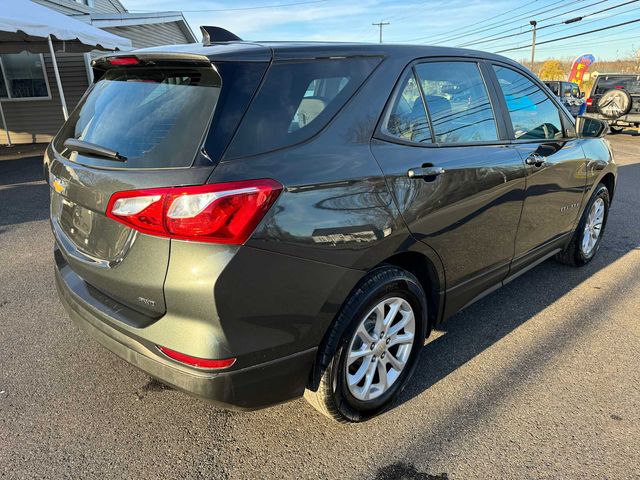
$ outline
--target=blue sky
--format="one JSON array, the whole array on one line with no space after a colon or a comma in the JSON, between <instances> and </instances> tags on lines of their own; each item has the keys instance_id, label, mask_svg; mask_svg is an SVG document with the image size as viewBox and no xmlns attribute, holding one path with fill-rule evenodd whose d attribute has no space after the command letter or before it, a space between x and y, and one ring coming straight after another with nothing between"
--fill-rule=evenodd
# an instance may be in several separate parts
<instances>
[{"instance_id":1,"label":"blue sky","mask_svg":"<svg viewBox=\"0 0 640 480\"><path fill-rule=\"evenodd\" d=\"M529 19L539 20L539 27L547 27L537 32L539 42L640 18L640 1L589 17L569 25L550 26L555 23L625 3L630 0L497 0L493 1L467 0L430 1L362 0L355 2L340 0L316 0L311 3L283 6L276 9L272 6L302 2L311 0L249 0L227 1L195 0L122 0L130 11L151 11L182 10L194 31L199 37L199 26L204 24L222 26L249 40L301 40L378 42L378 28L370 24L383 20L391 24L384 27L384 41L390 43L417 43L450 45L455 46L496 36L527 32L521 35L472 45L468 47L496 52L500 50L530 44ZM640 22L613 29L537 47L536 59L573 57L590 52L600 59L627 57L640 48ZM529 58L530 48L502 53L516 59Z\"/></svg>"}]
</instances>

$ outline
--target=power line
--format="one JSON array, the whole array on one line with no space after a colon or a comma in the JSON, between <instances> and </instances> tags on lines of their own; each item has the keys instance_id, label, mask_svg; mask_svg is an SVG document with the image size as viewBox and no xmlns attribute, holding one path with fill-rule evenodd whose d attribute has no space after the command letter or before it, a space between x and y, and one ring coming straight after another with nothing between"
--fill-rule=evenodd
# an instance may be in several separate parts
<instances>
[{"instance_id":1,"label":"power line","mask_svg":"<svg viewBox=\"0 0 640 480\"><path fill-rule=\"evenodd\" d=\"M538 54L540 51L547 52L552 51L556 52L558 51L577 50L576 46L572 45L567 45L563 46L551 46L538 50ZM623 42L629 42L629 40L640 39L640 36L632 36L630 37L626 36L622 38L607 39L607 46L618 43ZM596 41L592 42L582 43L581 42L580 47L588 47L602 45L602 41ZM580 50L581 53L584 50Z\"/></svg>"},{"instance_id":2,"label":"power line","mask_svg":"<svg viewBox=\"0 0 640 480\"><path fill-rule=\"evenodd\" d=\"M544 47L540 50L545 51L555 50L574 49L585 47L583 46L601 45L604 43L600 40L593 40L586 42L581 42L577 45L552 46L552 45ZM628 39L640 38L640 36L638 37L624 35L626 32L633 32L637 31L637 27L635 25L630 28L620 30L616 32L616 35L623 35L622 37L615 37L607 38L606 44L609 44L613 42L617 42L624 41Z\"/></svg>"},{"instance_id":3,"label":"power line","mask_svg":"<svg viewBox=\"0 0 640 480\"><path fill-rule=\"evenodd\" d=\"M438 34L432 37L430 36L425 36L403 40L404 41L408 41L421 40L426 38L430 38L437 39L451 34L457 32L463 31L470 28L473 29L477 27L480 24L511 13L531 5L531 4L540 0L534 0L531 2L526 2L525 4L510 10L508 10L500 14L496 15L480 20L472 25L467 25L450 30L445 33ZM561 3L560 1L555 3Z\"/></svg>"},{"instance_id":4,"label":"power line","mask_svg":"<svg viewBox=\"0 0 640 480\"><path fill-rule=\"evenodd\" d=\"M603 20L621 15L625 15L640 10L640 8L635 8L628 10L609 15L602 18L598 18L582 23L576 23L576 25L566 27L561 30L554 31L540 36L541 39L550 37L559 33L563 33L570 29L581 28L589 24L603 21ZM489 48L496 50L499 49L510 48L514 46L519 46L519 42L515 43L508 43L500 45L495 45Z\"/></svg>"},{"instance_id":5,"label":"power line","mask_svg":"<svg viewBox=\"0 0 640 480\"><path fill-rule=\"evenodd\" d=\"M586 0L574 0L566 4L564 1L557 2L551 5L556 5L559 3L565 3L565 5L561 5L556 7L540 11L533 12L529 12L514 18L511 20L501 25L507 25L511 24L516 23L522 20L534 17L563 8L566 6L577 3L580 3ZM488 27L481 29L468 33L447 39L438 42L436 43L441 43L447 41L456 40L465 37L469 35L475 35L489 31L494 29L496 24L494 26ZM610 0L598 0L598 3L601 3ZM515 28L521 28L520 26Z\"/></svg>"},{"instance_id":6,"label":"power line","mask_svg":"<svg viewBox=\"0 0 640 480\"><path fill-rule=\"evenodd\" d=\"M482 28L463 33L459 35L442 39L432 43L434 44L441 44L449 41L456 40L471 35L477 35L477 34L492 30L499 25L509 25L520 21L527 18L544 14L572 4L583 2L584 0L574 0L567 3L563 0L550 4L552 5L565 4L562 6L556 6L552 8L545 9L538 11L530 11L513 18L506 22L497 22L489 25ZM608 0L599 0L602 1L610 1Z\"/></svg>"},{"instance_id":7,"label":"power line","mask_svg":"<svg viewBox=\"0 0 640 480\"><path fill-rule=\"evenodd\" d=\"M493 20L502 16L507 15L521 9L529 6L533 3L535 3L540 0L535 0L531 1L526 1L523 5L496 15L491 16L478 21L472 25L467 25L450 30L446 33L434 36L436 38L444 36L470 28L475 28L479 24ZM417 39L426 38L427 37L421 37ZM416 39L408 39L411 40L418 40Z\"/></svg>"},{"instance_id":8,"label":"power line","mask_svg":"<svg viewBox=\"0 0 640 480\"><path fill-rule=\"evenodd\" d=\"M503 38L520 35L524 33L528 33L528 31L516 33L511 35L507 35L503 37L499 37L493 38L497 35L500 35L522 29L523 28L528 27L528 25L520 25L520 26L501 31L481 38L473 40L457 46L463 46L472 45L480 43L485 43L491 41L491 39L497 40ZM567 14L603 3L610 0L600 0L588 5L584 5L574 9L563 12L538 20L538 24L551 19L557 18ZM547 28L554 25L541 26L539 29Z\"/></svg>"},{"instance_id":9,"label":"power line","mask_svg":"<svg viewBox=\"0 0 640 480\"><path fill-rule=\"evenodd\" d=\"M251 10L266 9L279 8L300 5L305 5L321 3L326 2L331 0L309 0L303 1L290 3L248 7L227 8L219 9L208 9L186 10L181 10L181 12L186 13L215 12L221 12L242 11ZM146 10L132 9L129 11L136 12L152 12L156 10Z\"/></svg>"},{"instance_id":10,"label":"power line","mask_svg":"<svg viewBox=\"0 0 640 480\"><path fill-rule=\"evenodd\" d=\"M640 22L640 18L605 27L575 34L557 38L541 42L538 42L538 45L546 44L577 37L589 34L607 30L618 27L635 23ZM532 46L531 44L502 50L500 50L494 53L501 53L528 48Z\"/></svg>"},{"instance_id":11,"label":"power line","mask_svg":"<svg viewBox=\"0 0 640 480\"><path fill-rule=\"evenodd\" d=\"M633 8L628 10L604 16L601 18L596 18L592 20L586 21L583 23L579 23L575 22L577 25L567 27L561 30L554 31L541 36L540 38L546 38L558 33L567 31L568 30L583 27L587 25L605 20L614 17L631 13L640 10L640 8ZM639 2L640 0L634 0Z\"/></svg>"},{"instance_id":12,"label":"power line","mask_svg":"<svg viewBox=\"0 0 640 480\"><path fill-rule=\"evenodd\" d=\"M561 21L553 24L541 26L536 30L540 30L561 25L573 23L580 21L586 18L634 3L638 2L639 0L631 0L626 2L580 16L569 19L565 21ZM502 36L489 36L476 40L458 45L455 46L459 47L464 47L484 43L488 43L503 39L522 35L529 32L527 31L524 31ZM608 0L601 0L590 5L559 14L555 16L537 21L540 23L546 20L559 17L572 12L593 6ZM526 27L525 25L512 29L495 34L497 35L518 29ZM626 13L628 12L620 12L620 14Z\"/></svg>"}]
</instances>

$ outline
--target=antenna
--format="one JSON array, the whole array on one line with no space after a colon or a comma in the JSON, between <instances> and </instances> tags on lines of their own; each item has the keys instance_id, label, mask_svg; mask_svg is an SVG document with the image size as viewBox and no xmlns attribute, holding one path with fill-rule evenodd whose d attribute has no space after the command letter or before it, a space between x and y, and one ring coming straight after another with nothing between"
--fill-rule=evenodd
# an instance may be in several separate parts
<instances>
[{"instance_id":1,"label":"antenna","mask_svg":"<svg viewBox=\"0 0 640 480\"><path fill-rule=\"evenodd\" d=\"M212 26L199 26L203 36L202 41L203 45L208 45L212 43L222 42L237 41L242 41L242 39L231 32L227 30L220 27Z\"/></svg>"}]
</instances>

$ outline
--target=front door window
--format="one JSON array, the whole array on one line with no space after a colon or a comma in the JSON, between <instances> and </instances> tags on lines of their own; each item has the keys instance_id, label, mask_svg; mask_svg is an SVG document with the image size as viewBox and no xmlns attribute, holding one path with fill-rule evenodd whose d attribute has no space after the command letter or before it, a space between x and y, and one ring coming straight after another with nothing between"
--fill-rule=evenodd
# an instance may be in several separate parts
<instances>
[{"instance_id":1,"label":"front door window","mask_svg":"<svg viewBox=\"0 0 640 480\"><path fill-rule=\"evenodd\" d=\"M493 65L494 69L506 101L516 140L548 140L559 139L563 137L563 130L559 110L543 90L525 76L509 68Z\"/></svg>"}]
</instances>

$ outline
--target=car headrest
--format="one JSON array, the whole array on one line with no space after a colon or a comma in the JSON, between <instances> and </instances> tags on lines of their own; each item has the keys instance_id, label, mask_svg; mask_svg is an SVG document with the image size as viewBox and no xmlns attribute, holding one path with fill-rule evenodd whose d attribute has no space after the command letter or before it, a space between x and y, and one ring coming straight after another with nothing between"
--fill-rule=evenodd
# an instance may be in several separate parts
<instances>
[{"instance_id":1,"label":"car headrest","mask_svg":"<svg viewBox=\"0 0 640 480\"><path fill-rule=\"evenodd\" d=\"M432 95L424 96L431 115L432 121L441 121L446 119L451 113L451 104L449 100L442 96Z\"/></svg>"},{"instance_id":2,"label":"car headrest","mask_svg":"<svg viewBox=\"0 0 640 480\"><path fill-rule=\"evenodd\" d=\"M323 99L319 97L305 97L301 101L297 111L298 117L298 122L300 129L313 121L327 106L327 102Z\"/></svg>"},{"instance_id":3,"label":"car headrest","mask_svg":"<svg viewBox=\"0 0 640 480\"><path fill-rule=\"evenodd\" d=\"M414 102L411 113L414 118L418 116L425 116L425 112L424 105L420 96Z\"/></svg>"}]
</instances>

